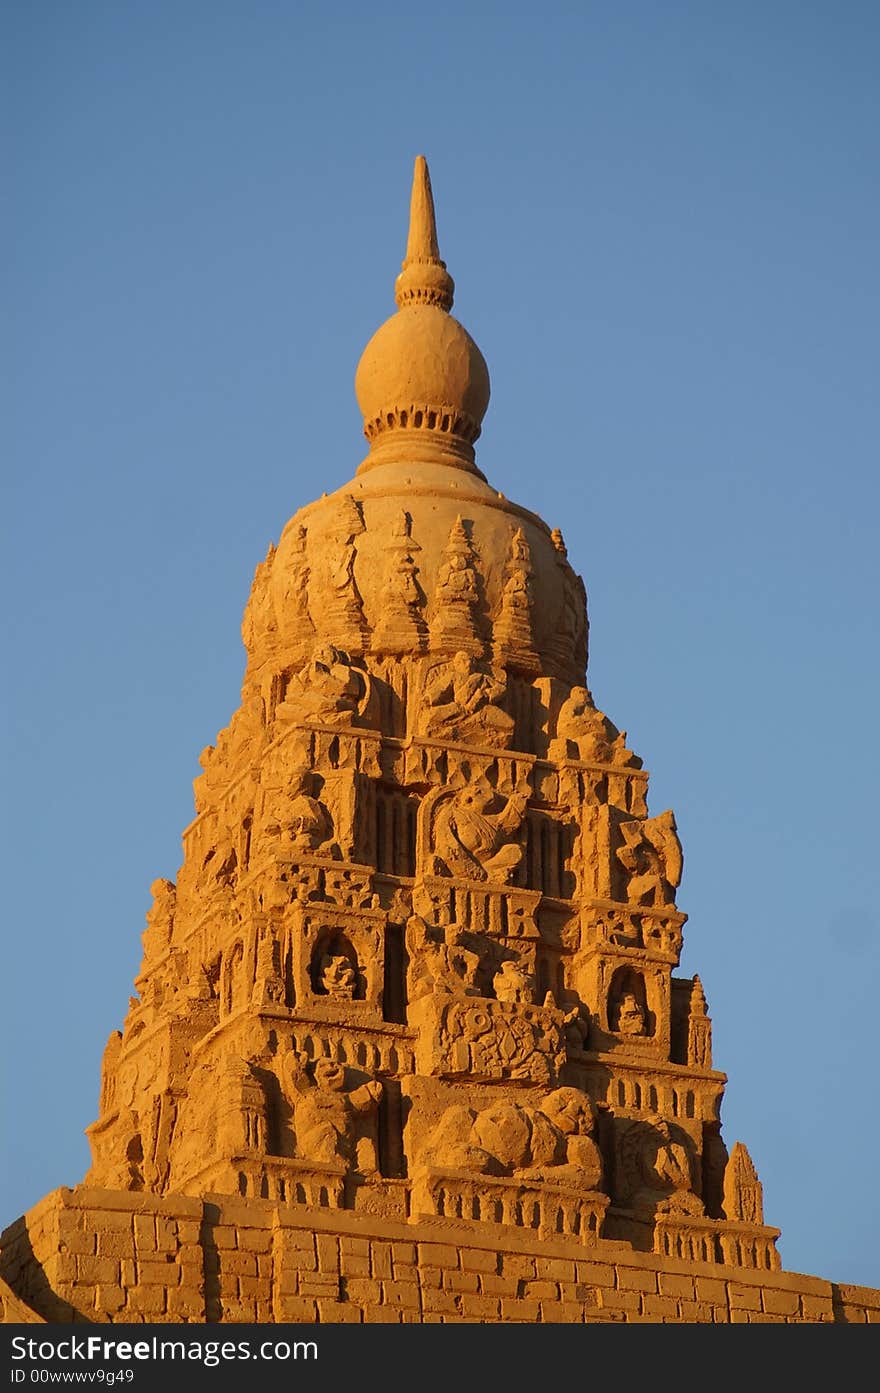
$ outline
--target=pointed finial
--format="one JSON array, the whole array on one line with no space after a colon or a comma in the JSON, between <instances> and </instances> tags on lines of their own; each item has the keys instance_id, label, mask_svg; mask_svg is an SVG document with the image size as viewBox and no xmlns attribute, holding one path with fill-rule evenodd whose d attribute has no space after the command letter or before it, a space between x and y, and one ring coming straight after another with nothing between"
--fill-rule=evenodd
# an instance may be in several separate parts
<instances>
[{"instance_id":1,"label":"pointed finial","mask_svg":"<svg viewBox=\"0 0 880 1393\"><path fill-rule=\"evenodd\" d=\"M410 218L406 254L395 288L397 305L401 308L411 304L434 305L448 312L453 305L454 283L439 255L434 205L429 170L424 156L420 155L415 159L410 209Z\"/></svg>"},{"instance_id":2,"label":"pointed finial","mask_svg":"<svg viewBox=\"0 0 880 1393\"><path fill-rule=\"evenodd\" d=\"M437 238L435 212L429 170L424 156L418 155L415 160L410 209L410 222L404 268L410 262L436 261L440 259Z\"/></svg>"}]
</instances>

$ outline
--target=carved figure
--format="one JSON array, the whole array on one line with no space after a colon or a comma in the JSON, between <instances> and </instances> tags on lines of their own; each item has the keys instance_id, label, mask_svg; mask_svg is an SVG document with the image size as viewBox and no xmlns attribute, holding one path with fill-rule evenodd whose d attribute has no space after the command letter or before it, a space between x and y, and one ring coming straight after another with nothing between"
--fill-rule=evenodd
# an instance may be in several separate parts
<instances>
[{"instance_id":1,"label":"carved figure","mask_svg":"<svg viewBox=\"0 0 880 1393\"><path fill-rule=\"evenodd\" d=\"M507 958L493 978L493 986L496 998L500 1001L511 1003L533 1004L535 991L535 976L524 969L518 961Z\"/></svg>"},{"instance_id":2,"label":"carved figure","mask_svg":"<svg viewBox=\"0 0 880 1393\"><path fill-rule=\"evenodd\" d=\"M351 1001L355 999L358 983L358 974L356 966L346 954L329 952L322 955L318 969L318 980L324 994L334 999Z\"/></svg>"},{"instance_id":3,"label":"carved figure","mask_svg":"<svg viewBox=\"0 0 880 1393\"><path fill-rule=\"evenodd\" d=\"M86 1183L113 1189L136 1192L144 1190L143 1149L137 1113L130 1109L124 1109L110 1118L91 1125L89 1134L92 1151L92 1165L86 1177Z\"/></svg>"},{"instance_id":4,"label":"carved figure","mask_svg":"<svg viewBox=\"0 0 880 1393\"><path fill-rule=\"evenodd\" d=\"M446 603L453 605L458 604L472 605L477 602L478 595L475 577L472 569L469 565L466 555L456 552L451 555L442 563L438 576L438 590Z\"/></svg>"},{"instance_id":5,"label":"carved figure","mask_svg":"<svg viewBox=\"0 0 880 1393\"><path fill-rule=\"evenodd\" d=\"M368 680L365 672L355 667L347 653L328 643L317 648L308 663L289 680L284 702L277 708L276 715L283 720L293 719L331 724L349 724L365 707L369 692Z\"/></svg>"},{"instance_id":6,"label":"carved figure","mask_svg":"<svg viewBox=\"0 0 880 1393\"><path fill-rule=\"evenodd\" d=\"M555 1153L556 1175L563 1169L587 1188L597 1188L601 1185L603 1167L601 1153L594 1139L595 1117L590 1097L576 1088L564 1087L556 1090L543 1101L540 1109L563 1138L562 1155L558 1146Z\"/></svg>"},{"instance_id":7,"label":"carved figure","mask_svg":"<svg viewBox=\"0 0 880 1393\"><path fill-rule=\"evenodd\" d=\"M512 535L508 555L504 569L504 581L499 612L494 627L494 651L496 660L528 673L539 671L540 666L535 649L532 622L532 567L529 546L523 531L520 527Z\"/></svg>"},{"instance_id":8,"label":"carved figure","mask_svg":"<svg viewBox=\"0 0 880 1393\"><path fill-rule=\"evenodd\" d=\"M146 917L147 926L142 936L145 958L157 957L167 948L171 941L176 909L176 885L167 879L158 879L151 884L152 903Z\"/></svg>"},{"instance_id":9,"label":"carved figure","mask_svg":"<svg viewBox=\"0 0 880 1393\"><path fill-rule=\"evenodd\" d=\"M327 851L333 832L332 818L326 806L311 794L312 774L308 766L300 765L291 769L288 784L271 786L265 790L261 825L261 835L276 838L283 844L300 853Z\"/></svg>"},{"instance_id":10,"label":"carved figure","mask_svg":"<svg viewBox=\"0 0 880 1393\"><path fill-rule=\"evenodd\" d=\"M630 992L625 992L616 1003L612 1015L612 1029L621 1035L630 1036L644 1036L646 1032L646 1022L644 1010L636 996Z\"/></svg>"},{"instance_id":11,"label":"carved figure","mask_svg":"<svg viewBox=\"0 0 880 1393\"><path fill-rule=\"evenodd\" d=\"M480 966L480 956L463 945L461 932L454 926L432 926L417 914L409 916L406 927L406 946L408 959L407 982L408 1001L413 1002L424 996L441 993L467 996L480 995L476 977Z\"/></svg>"},{"instance_id":12,"label":"carved figure","mask_svg":"<svg viewBox=\"0 0 880 1393\"><path fill-rule=\"evenodd\" d=\"M522 859L523 849L514 839L523 822L528 794L519 792L502 801L484 778L480 777L439 806L433 830L434 856L438 871L480 881L495 880L506 883Z\"/></svg>"},{"instance_id":13,"label":"carved figure","mask_svg":"<svg viewBox=\"0 0 880 1393\"><path fill-rule=\"evenodd\" d=\"M216 746L207 745L198 759L203 772L193 783L196 810L200 813L217 804L233 781L255 762L266 741L265 713L263 699L257 693L244 698L241 706L231 719L229 726L218 734Z\"/></svg>"},{"instance_id":14,"label":"carved figure","mask_svg":"<svg viewBox=\"0 0 880 1393\"><path fill-rule=\"evenodd\" d=\"M308 607L308 589L310 570L306 554L307 530L306 525L296 524L292 531L292 539L286 548L286 567L281 579L278 613L277 617L289 636L301 643L305 640L311 640L314 630Z\"/></svg>"},{"instance_id":15,"label":"carved figure","mask_svg":"<svg viewBox=\"0 0 880 1393\"><path fill-rule=\"evenodd\" d=\"M253 655L260 646L275 635L277 627L271 596L271 582L272 568L276 552L275 545L270 545L264 560L257 566L249 598L244 613L242 623L242 639L249 655Z\"/></svg>"},{"instance_id":16,"label":"carved figure","mask_svg":"<svg viewBox=\"0 0 880 1393\"><path fill-rule=\"evenodd\" d=\"M439 663L429 670L424 687L418 733L444 740L462 741L497 748L508 748L513 733L514 720L503 707L507 689L506 676L495 670L487 670L464 650L458 650L450 662Z\"/></svg>"},{"instance_id":17,"label":"carved figure","mask_svg":"<svg viewBox=\"0 0 880 1393\"><path fill-rule=\"evenodd\" d=\"M291 1052L284 1062L285 1082L292 1091L297 1150L298 1156L322 1164L342 1161L368 1175L377 1171L375 1129L375 1115L384 1089L377 1079L351 1087L345 1066L328 1059L308 1060Z\"/></svg>"},{"instance_id":18,"label":"carved figure","mask_svg":"<svg viewBox=\"0 0 880 1393\"><path fill-rule=\"evenodd\" d=\"M309 775L304 772L298 789L290 800L288 811L289 840L294 849L303 851L319 849L329 841L332 835L332 819L325 805L305 791Z\"/></svg>"},{"instance_id":19,"label":"carved figure","mask_svg":"<svg viewBox=\"0 0 880 1393\"><path fill-rule=\"evenodd\" d=\"M646 1208L652 1213L684 1213L698 1215L703 1213L703 1205L697 1193L696 1161L689 1140L684 1132L677 1128L673 1131L663 1118L655 1116L648 1121L634 1123L627 1131L622 1141L621 1158L625 1182L629 1189L629 1202L635 1209Z\"/></svg>"},{"instance_id":20,"label":"carved figure","mask_svg":"<svg viewBox=\"0 0 880 1393\"><path fill-rule=\"evenodd\" d=\"M677 834L673 812L667 811L651 819L624 822L619 825L624 844L617 850L617 858L627 873L626 893L629 903L647 905L662 905L674 902L674 889L680 882L683 865L681 847Z\"/></svg>"},{"instance_id":21,"label":"carved figure","mask_svg":"<svg viewBox=\"0 0 880 1393\"><path fill-rule=\"evenodd\" d=\"M575 686L559 710L556 721L556 738L550 743L549 756L553 760L573 758L583 762L639 767L641 762L626 746L626 732L619 732L611 721L595 707L591 693L585 686Z\"/></svg>"},{"instance_id":22,"label":"carved figure","mask_svg":"<svg viewBox=\"0 0 880 1393\"><path fill-rule=\"evenodd\" d=\"M590 1012L581 1002L566 1011L563 1019L565 1043L569 1057L577 1058L585 1052L588 1043L591 1021Z\"/></svg>"},{"instance_id":23,"label":"carved figure","mask_svg":"<svg viewBox=\"0 0 880 1393\"><path fill-rule=\"evenodd\" d=\"M329 570L330 581L339 596L355 592L354 569L355 549L350 540L346 539L332 556L330 561Z\"/></svg>"},{"instance_id":24,"label":"carved figure","mask_svg":"<svg viewBox=\"0 0 880 1393\"><path fill-rule=\"evenodd\" d=\"M235 883L238 867L238 855L228 835L221 835L216 844L205 857L196 884L196 891L200 894L208 894L217 889L223 890L231 888Z\"/></svg>"},{"instance_id":25,"label":"carved figure","mask_svg":"<svg viewBox=\"0 0 880 1393\"><path fill-rule=\"evenodd\" d=\"M549 1093L539 1108L503 1100L479 1111L457 1104L446 1110L430 1137L425 1151L431 1165L536 1180L572 1178L589 1190L599 1187L602 1177L602 1156L592 1137L595 1123L590 1098L579 1090L565 1087Z\"/></svg>"},{"instance_id":26,"label":"carved figure","mask_svg":"<svg viewBox=\"0 0 880 1393\"><path fill-rule=\"evenodd\" d=\"M359 507L350 494L345 494L341 501L333 532L326 542L326 575L327 585L311 595L311 610L315 617L317 627L354 651L361 651L366 626L363 613L362 600L354 574L356 553L355 538L365 530Z\"/></svg>"},{"instance_id":27,"label":"carved figure","mask_svg":"<svg viewBox=\"0 0 880 1393\"><path fill-rule=\"evenodd\" d=\"M451 1076L462 1074L484 1079L514 1079L546 1084L552 1082L564 1056L561 1022L559 1015L536 1008L515 1007L491 999L477 1000L453 998L441 1013L437 1035L436 1071Z\"/></svg>"},{"instance_id":28,"label":"carved figure","mask_svg":"<svg viewBox=\"0 0 880 1393\"><path fill-rule=\"evenodd\" d=\"M558 554L557 558L562 586L563 597L555 634L552 641L553 654L567 671L583 674L586 668L588 648L588 626L585 591L582 579L575 574L568 560L567 550L561 530L557 528L551 532L551 538Z\"/></svg>"}]
</instances>

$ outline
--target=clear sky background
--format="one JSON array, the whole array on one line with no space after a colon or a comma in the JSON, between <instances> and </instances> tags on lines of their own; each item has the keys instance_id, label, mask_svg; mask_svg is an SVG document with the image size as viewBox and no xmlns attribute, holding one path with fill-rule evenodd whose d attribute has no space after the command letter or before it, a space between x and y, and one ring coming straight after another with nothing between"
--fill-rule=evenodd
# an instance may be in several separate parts
<instances>
[{"instance_id":1,"label":"clear sky background","mask_svg":"<svg viewBox=\"0 0 880 1393\"><path fill-rule=\"evenodd\" d=\"M678 902L689 913L683 971L701 973L713 1018L716 1064L729 1073L724 1136L745 1141L758 1167L786 1268L880 1286L877 1186L878 930L878 223L880 8L869 0L486 4L18 0L3 7L5 213L1 262L5 305L4 704L2 1225L86 1170L103 1043L125 1016L152 879L177 874L199 753L235 710L244 661L238 626L255 566L297 507L348 480L366 451L351 383L362 345L393 308L392 285L403 254L413 155L429 156L443 253L457 284L456 312L484 349L494 386L478 460L496 487L562 528L591 600L591 688L652 771L652 811L675 808L687 863Z\"/></svg>"}]
</instances>

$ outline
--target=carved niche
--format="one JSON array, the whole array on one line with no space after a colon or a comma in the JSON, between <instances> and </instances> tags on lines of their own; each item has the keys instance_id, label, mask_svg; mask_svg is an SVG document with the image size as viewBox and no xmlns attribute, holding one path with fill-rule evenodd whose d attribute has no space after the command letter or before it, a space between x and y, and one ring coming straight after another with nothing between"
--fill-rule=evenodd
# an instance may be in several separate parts
<instances>
[{"instance_id":1,"label":"carved niche","mask_svg":"<svg viewBox=\"0 0 880 1393\"><path fill-rule=\"evenodd\" d=\"M347 1001L362 1000L364 995L364 983L355 952L345 935L340 933L318 942L313 953L310 968L310 974L314 995L327 997L334 1001Z\"/></svg>"},{"instance_id":2,"label":"carved niche","mask_svg":"<svg viewBox=\"0 0 880 1393\"><path fill-rule=\"evenodd\" d=\"M363 1021L365 1016L380 1020L384 973L384 915L379 910L360 910L327 904L307 902L290 907L291 940L294 945L294 977L297 1003L325 1014L328 1010L334 1019L354 1013L354 1018Z\"/></svg>"},{"instance_id":3,"label":"carved niche","mask_svg":"<svg viewBox=\"0 0 880 1393\"><path fill-rule=\"evenodd\" d=\"M608 995L608 1023L611 1031L624 1038L643 1038L654 1034L652 1014L648 1009L644 979L640 973L628 967L619 967L614 973Z\"/></svg>"}]
</instances>

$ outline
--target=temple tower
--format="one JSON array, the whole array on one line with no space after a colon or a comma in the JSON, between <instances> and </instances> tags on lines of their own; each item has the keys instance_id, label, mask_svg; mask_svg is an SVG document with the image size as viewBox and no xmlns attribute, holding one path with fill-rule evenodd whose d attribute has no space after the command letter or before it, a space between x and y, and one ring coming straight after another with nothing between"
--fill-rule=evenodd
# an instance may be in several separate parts
<instances>
[{"instance_id":1,"label":"temple tower","mask_svg":"<svg viewBox=\"0 0 880 1393\"><path fill-rule=\"evenodd\" d=\"M559 530L496 491L478 468L474 449L489 402L489 374L481 351L452 313L454 286L439 251L428 166L416 160L409 232L393 313L366 345L355 379L369 451L348 484L298 510L257 568L241 629L248 657L240 708L203 755L178 880L154 882L135 996L104 1054L98 1119L88 1128L93 1161L83 1187L57 1193L4 1237L4 1267L33 1309L56 1319L327 1320L382 1320L390 1302L403 1319L480 1320L732 1319L736 1300L772 1319L810 1319L819 1279L778 1277L777 1230L764 1225L761 1182L741 1142L728 1155L719 1124L725 1076L714 1067L707 999L700 979L677 976L686 916L675 904L683 860L672 811L649 812L647 771L588 690L586 593ZM872 1294L827 1299L828 1312L880 1309ZM694 1288L695 1273L709 1274L705 1301ZM522 1271L547 1277L523 1291Z\"/></svg>"},{"instance_id":2,"label":"temple tower","mask_svg":"<svg viewBox=\"0 0 880 1393\"><path fill-rule=\"evenodd\" d=\"M674 903L683 863L672 812L648 815L646 771L586 688L586 605L560 533L489 486L473 451L489 401L489 373L479 348L451 313L454 285L439 252L428 168L416 160L406 257L396 284L397 310L366 346L355 380L370 449L350 484L297 512L258 569L242 627L249 655L241 708L203 757L178 883L157 883L136 999L106 1055L100 1119L89 1129L94 1159L88 1183L164 1194L222 1193L409 1219L436 1214L594 1241L611 1237L663 1253L774 1268L776 1231L763 1226L757 1179L738 1151L732 1170L718 1125L724 1078L712 1065L707 1004L699 981L676 978L685 916ZM748 1204L730 1197L748 1182Z\"/></svg>"}]
</instances>

